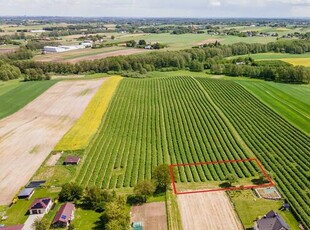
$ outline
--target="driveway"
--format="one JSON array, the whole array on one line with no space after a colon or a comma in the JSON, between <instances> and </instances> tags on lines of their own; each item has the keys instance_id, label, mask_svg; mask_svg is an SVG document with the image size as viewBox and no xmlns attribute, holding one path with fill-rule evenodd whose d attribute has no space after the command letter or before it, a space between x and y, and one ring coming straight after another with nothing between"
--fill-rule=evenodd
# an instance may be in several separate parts
<instances>
[{"instance_id":1,"label":"driveway","mask_svg":"<svg viewBox=\"0 0 310 230\"><path fill-rule=\"evenodd\" d=\"M37 218L42 219L44 215L45 214L36 214L34 215L29 215L29 216L25 223L24 222L24 226L23 230L32 230L35 229L31 227L33 223Z\"/></svg>"}]
</instances>

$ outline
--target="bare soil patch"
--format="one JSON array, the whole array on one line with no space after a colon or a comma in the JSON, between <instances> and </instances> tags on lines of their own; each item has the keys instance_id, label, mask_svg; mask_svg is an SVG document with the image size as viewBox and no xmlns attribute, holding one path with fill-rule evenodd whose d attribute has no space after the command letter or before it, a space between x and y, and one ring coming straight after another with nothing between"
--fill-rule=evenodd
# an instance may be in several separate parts
<instances>
[{"instance_id":1,"label":"bare soil patch","mask_svg":"<svg viewBox=\"0 0 310 230\"><path fill-rule=\"evenodd\" d=\"M106 53L99 54L88 56L76 58L68 60L66 60L66 62L73 63L77 63L82 61L86 61L93 60L101 59L114 56L124 56L141 53L147 52L149 50L141 49L130 49L126 50L122 50L114 51Z\"/></svg>"},{"instance_id":2,"label":"bare soil patch","mask_svg":"<svg viewBox=\"0 0 310 230\"><path fill-rule=\"evenodd\" d=\"M54 155L53 153L47 161L46 161L45 165L48 166L52 166L56 165L56 164L61 156L63 154L60 152L55 154Z\"/></svg>"},{"instance_id":3,"label":"bare soil patch","mask_svg":"<svg viewBox=\"0 0 310 230\"><path fill-rule=\"evenodd\" d=\"M205 193L190 194L184 195L180 195L177 197L182 221L183 230L207 230L205 229L220 230L224 229L227 230L234 230L243 229L242 225L237 215L234 210L233 206L225 192L207 192Z\"/></svg>"},{"instance_id":4,"label":"bare soil patch","mask_svg":"<svg viewBox=\"0 0 310 230\"><path fill-rule=\"evenodd\" d=\"M134 222L142 222L143 224L143 229L148 230L166 230L167 228L167 224L166 209L165 202L158 202L154 203L151 203L135 206L132 207L131 212L131 223Z\"/></svg>"},{"instance_id":5,"label":"bare soil patch","mask_svg":"<svg viewBox=\"0 0 310 230\"><path fill-rule=\"evenodd\" d=\"M0 56L2 54L6 54L14 52L18 50L20 48L12 48L14 47L10 48L2 48L1 46L0 51Z\"/></svg>"},{"instance_id":6,"label":"bare soil patch","mask_svg":"<svg viewBox=\"0 0 310 230\"><path fill-rule=\"evenodd\" d=\"M4 205L9 204L14 196L19 190L23 186L27 183L65 133L72 127L75 122L82 114L91 99L105 79L99 79L97 80L91 80L63 81L56 84L44 93L22 109L14 114L0 121L0 167L1 171L0 176L0 205ZM87 89L87 94L81 96L80 92Z\"/></svg>"},{"instance_id":7,"label":"bare soil patch","mask_svg":"<svg viewBox=\"0 0 310 230\"><path fill-rule=\"evenodd\" d=\"M206 44L215 43L216 41L219 42L223 41L223 39L208 39L203 41L202 41L195 44L196 45L202 45Z\"/></svg>"}]
</instances>

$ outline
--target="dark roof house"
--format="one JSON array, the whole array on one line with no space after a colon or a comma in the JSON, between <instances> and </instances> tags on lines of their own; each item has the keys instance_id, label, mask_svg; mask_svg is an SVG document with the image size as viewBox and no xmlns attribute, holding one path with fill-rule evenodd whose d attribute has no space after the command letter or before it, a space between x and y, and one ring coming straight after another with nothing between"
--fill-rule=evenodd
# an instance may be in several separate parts
<instances>
[{"instance_id":1,"label":"dark roof house","mask_svg":"<svg viewBox=\"0 0 310 230\"><path fill-rule=\"evenodd\" d=\"M52 223L53 226L56 227L65 227L69 225L71 221L72 220L74 219L74 215L75 205L71 203L67 202L64 204L63 204L56 214Z\"/></svg>"},{"instance_id":2,"label":"dark roof house","mask_svg":"<svg viewBox=\"0 0 310 230\"><path fill-rule=\"evenodd\" d=\"M71 165L75 164L77 165L79 163L80 159L80 157L74 156L70 156L66 157L66 158L64 162L65 165L70 165L71 163Z\"/></svg>"},{"instance_id":3,"label":"dark roof house","mask_svg":"<svg viewBox=\"0 0 310 230\"><path fill-rule=\"evenodd\" d=\"M283 218L274 211L273 210L269 212L264 216L264 217L256 221L254 228L254 230L290 230L289 226L286 223Z\"/></svg>"},{"instance_id":4,"label":"dark roof house","mask_svg":"<svg viewBox=\"0 0 310 230\"><path fill-rule=\"evenodd\" d=\"M50 209L52 205L52 200L49 198L37 198L39 199L35 199L33 203L30 206L28 210L29 210L30 215L35 214L47 214Z\"/></svg>"},{"instance_id":5,"label":"dark roof house","mask_svg":"<svg viewBox=\"0 0 310 230\"><path fill-rule=\"evenodd\" d=\"M28 199L32 197L30 196L32 196L34 192L34 188L27 188L23 189L19 194L18 197L20 199Z\"/></svg>"}]
</instances>

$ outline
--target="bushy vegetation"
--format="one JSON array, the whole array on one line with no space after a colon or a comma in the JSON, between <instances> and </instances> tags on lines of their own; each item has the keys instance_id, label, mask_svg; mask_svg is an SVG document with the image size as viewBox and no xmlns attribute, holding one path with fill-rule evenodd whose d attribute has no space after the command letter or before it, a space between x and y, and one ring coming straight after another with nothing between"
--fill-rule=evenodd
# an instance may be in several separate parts
<instances>
[{"instance_id":1,"label":"bushy vegetation","mask_svg":"<svg viewBox=\"0 0 310 230\"><path fill-rule=\"evenodd\" d=\"M101 72L106 73L111 71L122 72L135 72L144 73L150 71L159 70L167 68L184 69L189 68L195 71L202 71L201 64L205 64L209 58L221 58L239 55L272 52L299 53L310 52L310 41L302 40L292 41L281 41L264 44L254 44L238 43L231 45L208 44L203 48L187 49L189 50L150 53L132 56L126 56L112 57L100 60L86 61L75 64L61 63L43 63L31 61L16 61L12 63L19 68L24 73L28 68L42 69L44 73L49 73L51 72L60 74L94 72ZM290 67L289 72L298 72L298 77L289 78L285 75L282 79L282 74L281 70L271 71L278 73L277 76L269 76L270 71L266 69L268 73L266 78L273 80L273 79L285 82L303 83L304 79L300 81L300 74L304 75L304 69L295 69L294 67ZM232 65L234 74L235 75L242 71L237 70L243 67ZM251 71L256 73L252 76L257 76L256 69L251 68ZM264 70L259 72L265 74L265 66Z\"/></svg>"}]
</instances>

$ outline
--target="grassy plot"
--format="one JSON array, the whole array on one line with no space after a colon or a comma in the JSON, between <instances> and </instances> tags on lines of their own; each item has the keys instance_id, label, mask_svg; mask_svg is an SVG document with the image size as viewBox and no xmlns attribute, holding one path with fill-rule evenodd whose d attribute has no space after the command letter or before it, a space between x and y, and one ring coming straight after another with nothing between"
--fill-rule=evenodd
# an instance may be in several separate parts
<instances>
[{"instance_id":1,"label":"grassy plot","mask_svg":"<svg viewBox=\"0 0 310 230\"><path fill-rule=\"evenodd\" d=\"M254 195L253 191L249 190L243 190L241 191L233 191L227 192L229 195L234 205L235 209L243 224L246 229L251 229L254 225L254 221L258 218L262 217L270 211L273 210L282 216L291 229L292 230L299 230L298 224L296 220L293 216L290 211L279 211L278 209L282 206L283 202L282 200L278 201L271 200L267 200L262 198L259 198Z\"/></svg>"},{"instance_id":2,"label":"grassy plot","mask_svg":"<svg viewBox=\"0 0 310 230\"><path fill-rule=\"evenodd\" d=\"M299 86L300 89L298 91L298 86L285 85L279 86L279 83L261 82L257 82L249 81L243 80L245 81L238 81L238 83L242 85L257 97L263 102L275 111L280 115L289 121L301 130L302 130L310 136L310 104L302 101L304 100L309 100L310 96L310 88ZM301 95L297 96L302 100L297 99L295 94L296 90Z\"/></svg>"},{"instance_id":3,"label":"grassy plot","mask_svg":"<svg viewBox=\"0 0 310 230\"><path fill-rule=\"evenodd\" d=\"M99 221L100 221L100 217L102 214L103 213L99 213L92 210L86 210L79 208L77 208L75 212L75 218L72 222L76 229L82 230L101 229Z\"/></svg>"},{"instance_id":4,"label":"grassy plot","mask_svg":"<svg viewBox=\"0 0 310 230\"><path fill-rule=\"evenodd\" d=\"M213 161L228 159L242 159L252 156L250 152L246 150L240 140L235 137L233 132L226 123L226 121L209 100L194 79L190 77L172 77L168 78L132 79L124 79L121 83L101 126L97 136L87 149L81 169L76 180L85 187L95 185L105 188L114 188L131 187L141 180L150 178L155 167L163 163L187 163ZM240 178L254 176L257 171L257 166L247 162L241 165L215 165L209 169L200 167L180 169L179 177L182 182L197 182L211 180L224 180L228 173L236 173Z\"/></svg>"},{"instance_id":5,"label":"grassy plot","mask_svg":"<svg viewBox=\"0 0 310 230\"><path fill-rule=\"evenodd\" d=\"M22 82L18 83L15 81L2 86L6 93L2 94L0 93L0 119L10 115L17 111L33 100L53 85L58 81L55 80L48 80L50 81L27 82Z\"/></svg>"},{"instance_id":6,"label":"grassy plot","mask_svg":"<svg viewBox=\"0 0 310 230\"><path fill-rule=\"evenodd\" d=\"M115 76L107 79L103 84L90 102L86 109L80 118L76 123L69 131L60 141L55 147L55 151L70 150L75 150L84 149L87 145L99 127L103 116L107 109L116 89L117 89L118 85L123 78L119 76Z\"/></svg>"},{"instance_id":7,"label":"grassy plot","mask_svg":"<svg viewBox=\"0 0 310 230\"><path fill-rule=\"evenodd\" d=\"M37 198L47 197L52 198L53 202L56 197L57 197L60 190L59 188L53 188L47 189L43 188L45 189L36 189L34 195L29 199L31 200L19 200L14 204L6 210L6 214L4 214L8 217L6 220L2 221L0 219L0 224L8 225L23 224L26 220L28 217L27 212L29 207L33 201Z\"/></svg>"}]
</instances>

